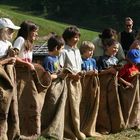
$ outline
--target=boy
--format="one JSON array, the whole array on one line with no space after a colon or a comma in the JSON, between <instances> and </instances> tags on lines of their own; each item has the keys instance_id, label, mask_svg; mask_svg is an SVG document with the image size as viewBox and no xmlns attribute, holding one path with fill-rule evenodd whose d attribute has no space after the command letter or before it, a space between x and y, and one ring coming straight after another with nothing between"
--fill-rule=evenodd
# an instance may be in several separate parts
<instances>
[{"instance_id":1,"label":"boy","mask_svg":"<svg viewBox=\"0 0 140 140\"><path fill-rule=\"evenodd\" d=\"M138 49L132 49L128 52L127 57L128 62L124 65L125 66L121 69L120 69L118 76L119 80L119 82L123 83L126 88L133 88L133 84L130 82L132 81L134 76L139 73L139 68L137 64L139 64L140 62L140 50Z\"/></svg>"},{"instance_id":2,"label":"boy","mask_svg":"<svg viewBox=\"0 0 140 140\"><path fill-rule=\"evenodd\" d=\"M51 74L52 79L56 79L58 76L58 72L60 69L59 60L58 62L58 57L60 54L64 46L64 41L62 37L56 35L51 37L50 37L48 41L48 54L45 58L43 64L43 68L44 66L45 70L50 72Z\"/></svg>"},{"instance_id":3,"label":"boy","mask_svg":"<svg viewBox=\"0 0 140 140\"><path fill-rule=\"evenodd\" d=\"M77 48L77 44L79 41L80 36L80 32L78 28L75 26L71 26L67 28L66 28L64 32L63 31L63 36L65 43L65 47L62 53L61 54L59 59L61 67L65 69L69 69L73 74L69 74L70 77L76 80L77 80L81 77L80 76L78 73L81 71L81 67L82 61L79 49Z\"/></svg>"},{"instance_id":4,"label":"boy","mask_svg":"<svg viewBox=\"0 0 140 140\"><path fill-rule=\"evenodd\" d=\"M82 60L83 62L81 66L83 71L86 71L86 75L98 74L96 73L98 73L96 65L96 60L93 58L92 58L94 50L95 50L95 47L93 43L89 41L83 41L80 47L80 51L82 56Z\"/></svg>"},{"instance_id":5,"label":"boy","mask_svg":"<svg viewBox=\"0 0 140 140\"><path fill-rule=\"evenodd\" d=\"M98 70L103 74L110 73L115 74L116 72L115 68L112 67L116 65L117 65L118 61L119 60L115 57L118 51L119 46L118 45L117 41L113 39L110 39L106 40L104 47L105 51L105 54L102 56L100 56L98 61L97 62Z\"/></svg>"}]
</instances>

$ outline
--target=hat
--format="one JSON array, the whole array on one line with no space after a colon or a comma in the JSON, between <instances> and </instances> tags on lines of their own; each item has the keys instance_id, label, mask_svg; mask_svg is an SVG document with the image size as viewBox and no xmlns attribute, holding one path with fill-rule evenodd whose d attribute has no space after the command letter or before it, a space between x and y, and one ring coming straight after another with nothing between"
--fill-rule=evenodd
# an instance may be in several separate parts
<instances>
[{"instance_id":1,"label":"hat","mask_svg":"<svg viewBox=\"0 0 140 140\"><path fill-rule=\"evenodd\" d=\"M4 28L8 28L16 30L20 29L20 27L15 25L14 24L10 19L6 18L0 18L0 29Z\"/></svg>"},{"instance_id":2,"label":"hat","mask_svg":"<svg viewBox=\"0 0 140 140\"><path fill-rule=\"evenodd\" d=\"M127 58L131 60L132 62L138 64L136 63L140 63L140 50L138 49L132 49L128 52L127 57Z\"/></svg>"},{"instance_id":3,"label":"hat","mask_svg":"<svg viewBox=\"0 0 140 140\"><path fill-rule=\"evenodd\" d=\"M113 29L111 28L107 28L103 30L102 34L99 35L100 38L104 39L108 39L113 37L116 33L117 32Z\"/></svg>"}]
</instances>

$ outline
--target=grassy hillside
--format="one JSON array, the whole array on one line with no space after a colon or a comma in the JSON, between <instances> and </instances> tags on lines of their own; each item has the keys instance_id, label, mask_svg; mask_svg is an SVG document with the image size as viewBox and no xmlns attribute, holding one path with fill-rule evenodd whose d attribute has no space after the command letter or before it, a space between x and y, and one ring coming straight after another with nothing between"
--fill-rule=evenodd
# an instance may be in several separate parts
<instances>
[{"instance_id":1,"label":"grassy hillside","mask_svg":"<svg viewBox=\"0 0 140 140\"><path fill-rule=\"evenodd\" d=\"M69 25L62 23L55 22L50 20L45 19L34 16L33 16L29 13L26 12L26 14L22 12L17 8L19 7L8 6L4 5L0 5L0 17L9 17L15 24L20 25L21 22L25 20L31 20L37 24L38 26L39 24L39 36L45 36L50 32L55 32L60 35L61 35L66 27L69 26ZM97 37L97 34L99 33L95 32L89 30L83 29L80 28L81 33L81 37L80 42L83 40L92 40L96 35Z\"/></svg>"}]
</instances>

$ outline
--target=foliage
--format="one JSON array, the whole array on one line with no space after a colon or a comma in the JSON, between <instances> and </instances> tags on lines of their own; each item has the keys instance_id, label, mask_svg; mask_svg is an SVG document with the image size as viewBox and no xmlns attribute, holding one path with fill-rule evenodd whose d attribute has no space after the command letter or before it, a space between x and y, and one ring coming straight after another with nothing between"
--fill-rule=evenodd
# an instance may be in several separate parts
<instances>
[{"instance_id":1,"label":"foliage","mask_svg":"<svg viewBox=\"0 0 140 140\"><path fill-rule=\"evenodd\" d=\"M127 15L133 18L135 22L135 28L139 28L139 24L140 20L137 15L139 15L140 13L140 1L138 0L33 0L35 1L29 0L24 1L20 0L1 0L1 3L10 3L10 5L16 5L21 9L25 11L31 11L36 14L55 20L68 23L71 24L76 24L79 26L85 27L91 30L96 30L100 31L109 26L119 31L123 29L123 25L124 19Z\"/></svg>"}]
</instances>

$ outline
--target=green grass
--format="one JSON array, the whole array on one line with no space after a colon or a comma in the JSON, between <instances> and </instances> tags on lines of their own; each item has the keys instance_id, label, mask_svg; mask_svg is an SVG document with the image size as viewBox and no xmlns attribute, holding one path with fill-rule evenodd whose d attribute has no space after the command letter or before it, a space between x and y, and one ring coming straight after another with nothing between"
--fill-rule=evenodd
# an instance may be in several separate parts
<instances>
[{"instance_id":1,"label":"green grass","mask_svg":"<svg viewBox=\"0 0 140 140\"><path fill-rule=\"evenodd\" d=\"M103 134L101 138L97 138L93 137L86 138L86 140L140 140L140 130L128 129L126 130L124 130L120 132L115 134L104 135ZM47 139L41 136L41 137L37 139L39 140L55 140L53 139Z\"/></svg>"},{"instance_id":2,"label":"green grass","mask_svg":"<svg viewBox=\"0 0 140 140\"><path fill-rule=\"evenodd\" d=\"M27 12L25 13L19 10L18 7L4 5L0 5L0 17L7 17L11 19L15 24L20 25L21 22L25 20L31 20L36 23L39 27L39 36L44 36L48 35L49 32L55 32L59 35L63 35L62 34L65 28L69 26L68 24L55 22L55 21L45 19L31 15L31 13L27 13ZM99 33L88 30L79 28L81 33L81 35L80 42L84 40L88 40L91 41L96 35L97 37L97 34Z\"/></svg>"}]
</instances>

